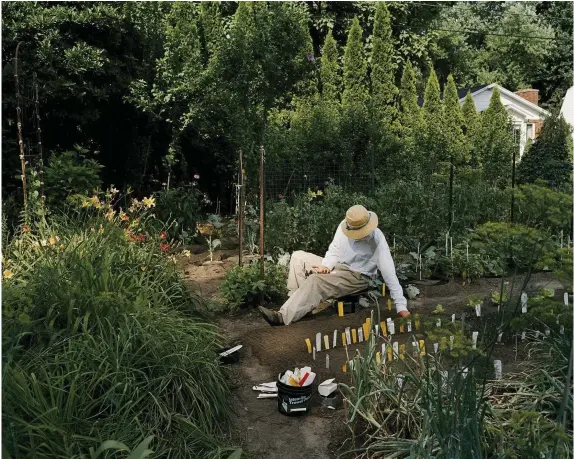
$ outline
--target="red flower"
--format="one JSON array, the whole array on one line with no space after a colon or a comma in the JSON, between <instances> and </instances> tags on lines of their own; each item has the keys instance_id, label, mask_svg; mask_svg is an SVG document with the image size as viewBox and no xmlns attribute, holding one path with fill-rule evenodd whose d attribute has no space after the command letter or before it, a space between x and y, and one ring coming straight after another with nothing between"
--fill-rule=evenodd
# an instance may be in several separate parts
<instances>
[{"instance_id":1,"label":"red flower","mask_svg":"<svg viewBox=\"0 0 574 459\"><path fill-rule=\"evenodd\" d=\"M27 232L29 231L29 227L26 225L24 225L23 228L23 232Z\"/></svg>"},{"instance_id":2,"label":"red flower","mask_svg":"<svg viewBox=\"0 0 574 459\"><path fill-rule=\"evenodd\" d=\"M169 250L169 246L168 244L160 243L160 248L163 252L167 252Z\"/></svg>"},{"instance_id":3,"label":"red flower","mask_svg":"<svg viewBox=\"0 0 574 459\"><path fill-rule=\"evenodd\" d=\"M166 239L167 237L167 236L166 232L162 231L160 234L160 239Z\"/></svg>"},{"instance_id":4,"label":"red flower","mask_svg":"<svg viewBox=\"0 0 574 459\"><path fill-rule=\"evenodd\" d=\"M128 232L128 236L129 236L131 240L136 241L138 240L138 237L134 235L130 232Z\"/></svg>"},{"instance_id":5,"label":"red flower","mask_svg":"<svg viewBox=\"0 0 574 459\"><path fill-rule=\"evenodd\" d=\"M145 235L141 234L139 234L138 237L139 240L143 242L144 240L145 242Z\"/></svg>"}]
</instances>

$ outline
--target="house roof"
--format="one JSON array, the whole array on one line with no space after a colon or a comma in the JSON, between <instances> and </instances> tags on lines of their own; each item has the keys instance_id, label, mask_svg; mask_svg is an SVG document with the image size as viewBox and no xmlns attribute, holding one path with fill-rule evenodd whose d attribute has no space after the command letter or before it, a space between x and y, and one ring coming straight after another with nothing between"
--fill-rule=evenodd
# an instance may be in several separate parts
<instances>
[{"instance_id":1,"label":"house roof","mask_svg":"<svg viewBox=\"0 0 574 459\"><path fill-rule=\"evenodd\" d=\"M474 96L492 88L496 86L502 94L515 101L522 104L539 113L543 116L548 116L551 114L539 106L529 101L501 86L493 82L492 84L475 86L470 88L462 88L458 90L459 101L462 102L470 90L471 96ZM422 107L424 102L424 96L418 96L418 103L419 107ZM445 94L441 92L441 101ZM516 105L512 107L516 110Z\"/></svg>"}]
</instances>

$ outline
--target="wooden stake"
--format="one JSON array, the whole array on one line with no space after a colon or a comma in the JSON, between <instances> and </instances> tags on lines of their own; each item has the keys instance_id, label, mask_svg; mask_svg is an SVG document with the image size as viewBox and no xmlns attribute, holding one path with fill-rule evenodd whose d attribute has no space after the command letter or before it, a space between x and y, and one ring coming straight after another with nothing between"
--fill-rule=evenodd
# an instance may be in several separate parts
<instances>
[{"instance_id":1,"label":"wooden stake","mask_svg":"<svg viewBox=\"0 0 574 459\"><path fill-rule=\"evenodd\" d=\"M265 254L264 245L264 148L262 144L260 147L260 248L259 246L260 254L260 280L263 281L265 277L264 262L264 252ZM265 293L261 292L260 297L260 303L262 304L264 300L264 294Z\"/></svg>"}]
</instances>

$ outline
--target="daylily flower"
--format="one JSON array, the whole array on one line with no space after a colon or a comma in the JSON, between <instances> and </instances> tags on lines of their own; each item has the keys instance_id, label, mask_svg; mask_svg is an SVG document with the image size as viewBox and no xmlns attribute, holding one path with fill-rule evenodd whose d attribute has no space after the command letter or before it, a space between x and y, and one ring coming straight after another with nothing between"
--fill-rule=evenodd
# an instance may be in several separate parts
<instances>
[{"instance_id":1,"label":"daylily flower","mask_svg":"<svg viewBox=\"0 0 574 459\"><path fill-rule=\"evenodd\" d=\"M155 207L155 198L151 197L147 197L142 200L143 205L149 208L154 207Z\"/></svg>"},{"instance_id":2,"label":"daylily flower","mask_svg":"<svg viewBox=\"0 0 574 459\"><path fill-rule=\"evenodd\" d=\"M99 204L99 200L98 196L95 195L90 198L90 202L95 205L98 204Z\"/></svg>"},{"instance_id":3,"label":"daylily flower","mask_svg":"<svg viewBox=\"0 0 574 459\"><path fill-rule=\"evenodd\" d=\"M168 244L160 243L160 248L163 252L167 252L169 250L169 246Z\"/></svg>"},{"instance_id":4,"label":"daylily flower","mask_svg":"<svg viewBox=\"0 0 574 459\"><path fill-rule=\"evenodd\" d=\"M29 227L26 225L24 225L23 228L23 232L29 232Z\"/></svg>"},{"instance_id":5,"label":"daylily flower","mask_svg":"<svg viewBox=\"0 0 574 459\"><path fill-rule=\"evenodd\" d=\"M166 232L162 231L160 234L160 239L166 239L167 237L167 236Z\"/></svg>"},{"instance_id":6,"label":"daylily flower","mask_svg":"<svg viewBox=\"0 0 574 459\"><path fill-rule=\"evenodd\" d=\"M129 221L129 216L124 212L122 211L121 210L119 215L121 220L124 221Z\"/></svg>"},{"instance_id":7,"label":"daylily flower","mask_svg":"<svg viewBox=\"0 0 574 459\"><path fill-rule=\"evenodd\" d=\"M112 221L115 214L115 213L112 209L105 214L105 218L109 221Z\"/></svg>"},{"instance_id":8,"label":"daylily flower","mask_svg":"<svg viewBox=\"0 0 574 459\"><path fill-rule=\"evenodd\" d=\"M323 195L323 191L322 190L318 190L316 193L317 196L321 196Z\"/></svg>"},{"instance_id":9,"label":"daylily flower","mask_svg":"<svg viewBox=\"0 0 574 459\"><path fill-rule=\"evenodd\" d=\"M119 191L119 190L112 186L111 190L110 188L110 193L113 195L117 194Z\"/></svg>"},{"instance_id":10,"label":"daylily flower","mask_svg":"<svg viewBox=\"0 0 574 459\"><path fill-rule=\"evenodd\" d=\"M141 234L139 234L138 237L139 240L143 242L144 240L145 242L145 235Z\"/></svg>"},{"instance_id":11,"label":"daylily flower","mask_svg":"<svg viewBox=\"0 0 574 459\"><path fill-rule=\"evenodd\" d=\"M54 236L50 236L49 241L50 246L54 246L56 243L56 238Z\"/></svg>"},{"instance_id":12,"label":"daylily flower","mask_svg":"<svg viewBox=\"0 0 574 459\"><path fill-rule=\"evenodd\" d=\"M3 276L4 278L8 279L13 277L13 272L7 269L5 271L4 269Z\"/></svg>"},{"instance_id":13,"label":"daylily flower","mask_svg":"<svg viewBox=\"0 0 574 459\"><path fill-rule=\"evenodd\" d=\"M100 234L104 233L104 229L101 223L98 231Z\"/></svg>"},{"instance_id":14,"label":"daylily flower","mask_svg":"<svg viewBox=\"0 0 574 459\"><path fill-rule=\"evenodd\" d=\"M89 206L90 204L89 202L84 200L81 205L82 208L85 208Z\"/></svg>"}]
</instances>

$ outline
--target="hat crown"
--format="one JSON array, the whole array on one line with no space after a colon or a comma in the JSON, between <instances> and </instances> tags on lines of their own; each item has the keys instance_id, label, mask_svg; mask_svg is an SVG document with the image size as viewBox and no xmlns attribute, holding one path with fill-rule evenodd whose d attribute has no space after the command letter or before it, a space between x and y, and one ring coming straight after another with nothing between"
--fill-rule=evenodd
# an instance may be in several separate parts
<instances>
[{"instance_id":1,"label":"hat crown","mask_svg":"<svg viewBox=\"0 0 574 459\"><path fill-rule=\"evenodd\" d=\"M355 205L348 209L346 213L346 220L347 224L350 229L362 227L368 222L369 218L369 213L365 207L361 205Z\"/></svg>"}]
</instances>

